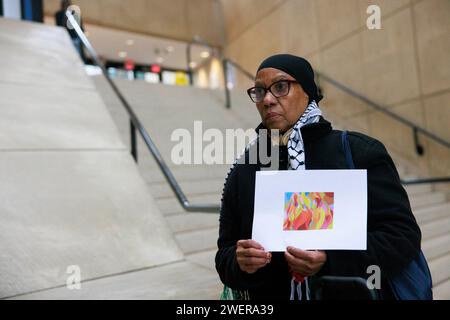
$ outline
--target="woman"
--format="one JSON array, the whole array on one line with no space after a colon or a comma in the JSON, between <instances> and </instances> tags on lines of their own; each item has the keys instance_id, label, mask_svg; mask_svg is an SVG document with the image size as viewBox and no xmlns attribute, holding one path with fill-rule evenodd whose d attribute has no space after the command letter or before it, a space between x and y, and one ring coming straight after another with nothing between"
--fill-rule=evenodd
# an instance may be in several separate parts
<instances>
[{"instance_id":1,"label":"woman","mask_svg":"<svg viewBox=\"0 0 450 320\"><path fill-rule=\"evenodd\" d=\"M385 299L394 298L387 279L403 268L420 253L421 232L412 213L407 195L401 184L394 163L381 142L360 133L351 132L347 135L356 169L367 169L368 199L367 251L305 251L289 246L284 253L267 253L262 246L251 238L254 202L255 172L261 169L262 164L236 163L228 174L222 199L216 268L223 283L232 289L243 290L250 299L309 299L311 295L311 283L322 275L347 276L368 278L367 268L372 265L379 266L381 271L381 289L377 292ZM246 150L244 160L261 139L262 129L278 129L280 133L279 156L279 170L330 169L348 169L341 142L341 132L332 129L330 122L324 119L317 103L321 98L314 81L314 73L310 64L303 58L285 54L268 57L262 62L257 71L254 87L248 90L250 98L255 102L263 123L257 127L258 141Z\"/></svg>"}]
</instances>

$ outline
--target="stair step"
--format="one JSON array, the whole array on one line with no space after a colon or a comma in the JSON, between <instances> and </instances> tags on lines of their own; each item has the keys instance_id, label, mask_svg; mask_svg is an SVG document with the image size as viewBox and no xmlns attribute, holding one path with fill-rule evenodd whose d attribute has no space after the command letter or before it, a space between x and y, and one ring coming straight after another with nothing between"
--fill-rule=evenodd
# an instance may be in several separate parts
<instances>
[{"instance_id":1,"label":"stair step","mask_svg":"<svg viewBox=\"0 0 450 320\"><path fill-rule=\"evenodd\" d=\"M422 208L413 210L414 215L419 225L432 221L442 218L449 217L450 215L450 202L446 202L448 203L438 204L440 205L431 206L427 208Z\"/></svg>"},{"instance_id":2,"label":"stair step","mask_svg":"<svg viewBox=\"0 0 450 320\"><path fill-rule=\"evenodd\" d=\"M179 203L177 199L173 198L164 198L162 199L156 199L156 203L161 212L165 215L172 215L181 213L186 212ZM192 196L187 198L191 204L205 204L220 205L221 195L219 194L207 194L209 195Z\"/></svg>"},{"instance_id":3,"label":"stair step","mask_svg":"<svg viewBox=\"0 0 450 320\"><path fill-rule=\"evenodd\" d=\"M424 194L416 195L410 198L411 207L416 209L417 208L428 207L426 206L441 204L446 202L446 197L445 193L441 192L437 192L435 191L433 192Z\"/></svg>"},{"instance_id":4,"label":"stair step","mask_svg":"<svg viewBox=\"0 0 450 320\"><path fill-rule=\"evenodd\" d=\"M214 249L202 252L186 255L186 260L203 266L214 271L216 271L215 266L215 257L217 250L217 248Z\"/></svg>"},{"instance_id":5,"label":"stair step","mask_svg":"<svg viewBox=\"0 0 450 320\"><path fill-rule=\"evenodd\" d=\"M427 193L431 192L431 186L428 184L418 184L416 185L408 185L404 186L409 196L410 196Z\"/></svg>"},{"instance_id":6,"label":"stair step","mask_svg":"<svg viewBox=\"0 0 450 320\"><path fill-rule=\"evenodd\" d=\"M187 182L196 181L204 179L225 179L226 176L231 166L232 165L199 165L195 166L181 165L174 168L170 168L177 181L180 182L186 181ZM151 166L140 163L139 167L144 176L148 182L165 182L166 180L162 173L160 169L155 166Z\"/></svg>"},{"instance_id":7,"label":"stair step","mask_svg":"<svg viewBox=\"0 0 450 320\"><path fill-rule=\"evenodd\" d=\"M217 242L219 231L218 226L210 229L202 230L191 232L181 233L175 234L175 238L177 241L181 249L185 254L196 253L202 251L206 251L211 250L217 248Z\"/></svg>"},{"instance_id":8,"label":"stair step","mask_svg":"<svg viewBox=\"0 0 450 320\"><path fill-rule=\"evenodd\" d=\"M81 290L67 290L66 286L62 286L52 289L40 291L23 296L16 297L15 299L24 300L137 300L190 300L194 299L205 300L209 299L214 300L218 299L223 286L220 281L218 274L206 268L187 261L181 261L175 263L141 270L133 271L115 275L111 275L83 282Z\"/></svg>"},{"instance_id":9,"label":"stair step","mask_svg":"<svg viewBox=\"0 0 450 320\"><path fill-rule=\"evenodd\" d=\"M450 234L445 234L445 235L427 240L422 243L422 249L427 259L427 261L430 261L445 254L450 253Z\"/></svg>"},{"instance_id":10,"label":"stair step","mask_svg":"<svg viewBox=\"0 0 450 320\"><path fill-rule=\"evenodd\" d=\"M427 223L421 226L422 235L422 239L424 240L450 233L450 215L449 217L430 222Z\"/></svg>"},{"instance_id":11,"label":"stair step","mask_svg":"<svg viewBox=\"0 0 450 320\"><path fill-rule=\"evenodd\" d=\"M450 280L448 280L444 282L433 288L433 299L436 300L450 300Z\"/></svg>"},{"instance_id":12,"label":"stair step","mask_svg":"<svg viewBox=\"0 0 450 320\"><path fill-rule=\"evenodd\" d=\"M429 267L432 275L433 281L433 285L434 285L440 284L450 279L450 255L446 255L438 259L432 260L434 261L429 262Z\"/></svg>"},{"instance_id":13,"label":"stair step","mask_svg":"<svg viewBox=\"0 0 450 320\"><path fill-rule=\"evenodd\" d=\"M221 194L222 192L225 180L224 178L219 179L215 179L205 180L201 180L185 182L179 182L181 188L186 196L191 196L209 194ZM155 199L169 198L174 197L174 194L167 182L161 182L155 183L149 182L149 188L152 194Z\"/></svg>"},{"instance_id":14,"label":"stair step","mask_svg":"<svg viewBox=\"0 0 450 320\"><path fill-rule=\"evenodd\" d=\"M183 213L181 214L173 215L166 218L172 231L175 233L186 232L212 228L214 227L218 227L219 223L219 215L211 213Z\"/></svg>"}]
</instances>

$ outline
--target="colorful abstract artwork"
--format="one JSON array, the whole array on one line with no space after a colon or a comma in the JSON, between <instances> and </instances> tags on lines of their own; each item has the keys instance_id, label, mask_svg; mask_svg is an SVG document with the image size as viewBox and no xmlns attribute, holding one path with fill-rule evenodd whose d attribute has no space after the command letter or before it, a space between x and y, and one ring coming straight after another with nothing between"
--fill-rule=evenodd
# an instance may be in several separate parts
<instances>
[{"instance_id":1,"label":"colorful abstract artwork","mask_svg":"<svg viewBox=\"0 0 450 320\"><path fill-rule=\"evenodd\" d=\"M284 217L283 230L328 230L333 229L334 192L285 192L284 213Z\"/></svg>"}]
</instances>

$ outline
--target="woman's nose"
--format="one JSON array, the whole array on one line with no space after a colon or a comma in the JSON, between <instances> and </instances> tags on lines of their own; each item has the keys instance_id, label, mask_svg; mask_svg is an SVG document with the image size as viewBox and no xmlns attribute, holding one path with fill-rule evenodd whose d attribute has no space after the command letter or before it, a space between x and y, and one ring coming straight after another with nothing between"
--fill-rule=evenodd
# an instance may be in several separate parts
<instances>
[{"instance_id":1,"label":"woman's nose","mask_svg":"<svg viewBox=\"0 0 450 320\"><path fill-rule=\"evenodd\" d=\"M271 105L275 104L277 100L276 99L273 95L269 90L267 90L263 100L264 105Z\"/></svg>"}]
</instances>

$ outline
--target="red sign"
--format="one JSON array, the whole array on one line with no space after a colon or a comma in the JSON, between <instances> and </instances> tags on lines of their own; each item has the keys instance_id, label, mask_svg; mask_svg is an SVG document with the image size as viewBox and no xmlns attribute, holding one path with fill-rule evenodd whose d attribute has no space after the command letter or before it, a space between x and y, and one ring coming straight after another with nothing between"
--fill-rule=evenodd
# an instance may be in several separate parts
<instances>
[{"instance_id":1,"label":"red sign","mask_svg":"<svg viewBox=\"0 0 450 320\"><path fill-rule=\"evenodd\" d=\"M151 68L151 72L156 73L160 73L161 71L161 67L158 65L152 65Z\"/></svg>"},{"instance_id":2,"label":"red sign","mask_svg":"<svg viewBox=\"0 0 450 320\"><path fill-rule=\"evenodd\" d=\"M125 70L130 71L134 70L135 66L135 64L133 60L126 60L124 64Z\"/></svg>"}]
</instances>

